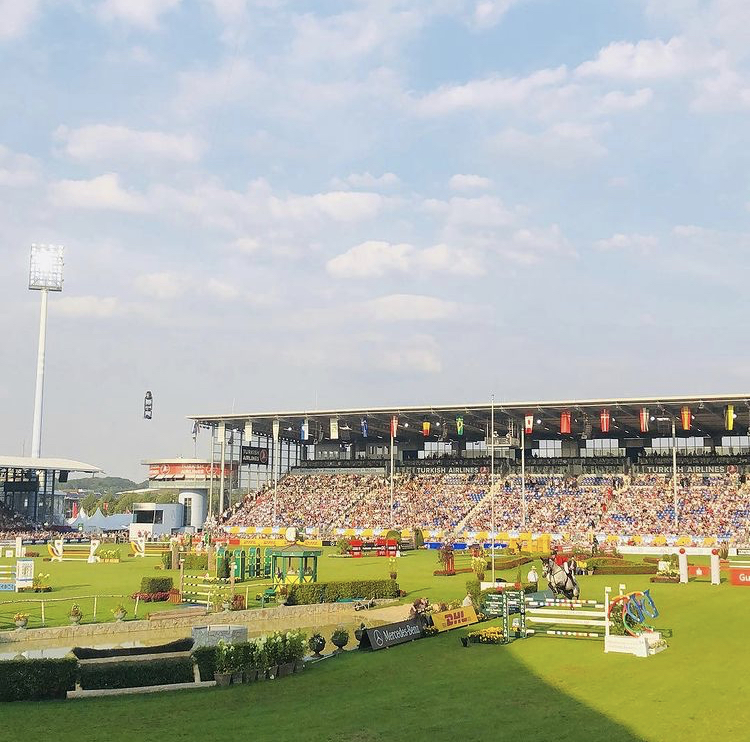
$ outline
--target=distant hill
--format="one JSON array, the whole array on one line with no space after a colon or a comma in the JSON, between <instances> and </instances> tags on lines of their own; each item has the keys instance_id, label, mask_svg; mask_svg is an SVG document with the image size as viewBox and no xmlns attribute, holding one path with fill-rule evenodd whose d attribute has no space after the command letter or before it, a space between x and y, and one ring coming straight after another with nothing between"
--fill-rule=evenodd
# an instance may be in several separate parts
<instances>
[{"instance_id":1,"label":"distant hill","mask_svg":"<svg viewBox=\"0 0 750 742\"><path fill-rule=\"evenodd\" d=\"M112 495L119 492L142 488L147 486L147 482L138 483L126 478L107 476L109 477L90 477L74 479L69 479L66 483L57 483L57 489L63 491L76 491L81 490L89 492L96 492L105 495Z\"/></svg>"}]
</instances>

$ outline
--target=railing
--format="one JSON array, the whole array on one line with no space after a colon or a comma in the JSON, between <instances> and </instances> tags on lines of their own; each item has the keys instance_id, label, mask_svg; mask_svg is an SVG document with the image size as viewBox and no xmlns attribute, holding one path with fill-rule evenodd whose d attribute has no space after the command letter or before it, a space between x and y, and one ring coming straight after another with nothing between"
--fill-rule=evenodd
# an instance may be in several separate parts
<instances>
[{"instance_id":1,"label":"railing","mask_svg":"<svg viewBox=\"0 0 750 742\"><path fill-rule=\"evenodd\" d=\"M100 595L76 596L61 598L29 598L4 601L0 602L0 625L16 626L13 617L16 613L25 613L29 615L29 625L33 624L31 619L41 627L67 625L56 620L48 624L49 608L55 608L59 604L67 603L71 605L88 606L90 600L92 609L90 614L82 611L84 617L90 615L93 620L81 621L81 624L87 623L104 623L97 620L97 615L100 605L100 601L110 599L119 599L121 603L132 601L134 605L132 614L133 618L138 618L139 598L134 599L128 595ZM32 607L38 610L38 613L32 614ZM15 609L7 610L7 606L15 606ZM69 611L62 616L70 616ZM56 618L60 618L59 612ZM52 610L53 614L58 612ZM68 624L73 623L68 620Z\"/></svg>"}]
</instances>

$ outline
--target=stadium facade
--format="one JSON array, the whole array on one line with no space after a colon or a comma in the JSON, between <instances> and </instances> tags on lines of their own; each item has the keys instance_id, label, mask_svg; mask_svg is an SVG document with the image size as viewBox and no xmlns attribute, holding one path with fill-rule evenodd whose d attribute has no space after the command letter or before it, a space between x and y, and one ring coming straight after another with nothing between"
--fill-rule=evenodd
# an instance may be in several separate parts
<instances>
[{"instance_id":1,"label":"stadium facade","mask_svg":"<svg viewBox=\"0 0 750 742\"><path fill-rule=\"evenodd\" d=\"M743 477L750 463L750 394L732 394L517 402L486 402L471 404L427 405L188 415L197 428L210 430L212 462L229 465L233 478L211 484L211 498L216 497L221 507L232 503L232 492L250 492L293 469L378 469L388 472L465 472L490 469L496 473L567 473L573 475L592 473L651 472L673 476L676 488L677 472L704 473L739 472Z\"/></svg>"}]
</instances>

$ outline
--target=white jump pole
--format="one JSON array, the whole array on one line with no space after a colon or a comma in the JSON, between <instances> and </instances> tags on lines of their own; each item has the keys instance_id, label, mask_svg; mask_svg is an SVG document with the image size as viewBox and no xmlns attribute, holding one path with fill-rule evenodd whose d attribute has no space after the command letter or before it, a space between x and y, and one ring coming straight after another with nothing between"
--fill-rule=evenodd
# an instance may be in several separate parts
<instances>
[{"instance_id":1,"label":"white jump pole","mask_svg":"<svg viewBox=\"0 0 750 742\"><path fill-rule=\"evenodd\" d=\"M712 549L710 557L710 567L711 585L720 585L720 561L719 554L717 549Z\"/></svg>"},{"instance_id":2,"label":"white jump pole","mask_svg":"<svg viewBox=\"0 0 750 742\"><path fill-rule=\"evenodd\" d=\"M680 583L688 583L688 572L687 555L685 549L681 548L678 553L679 579Z\"/></svg>"}]
</instances>

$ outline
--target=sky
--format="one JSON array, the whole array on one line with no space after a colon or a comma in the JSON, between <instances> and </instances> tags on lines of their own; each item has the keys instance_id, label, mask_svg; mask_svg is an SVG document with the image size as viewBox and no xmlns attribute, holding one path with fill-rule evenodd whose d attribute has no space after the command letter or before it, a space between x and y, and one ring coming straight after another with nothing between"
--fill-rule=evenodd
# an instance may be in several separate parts
<instances>
[{"instance_id":1,"label":"sky","mask_svg":"<svg viewBox=\"0 0 750 742\"><path fill-rule=\"evenodd\" d=\"M195 453L186 415L353 406L556 399L748 391L747 303L750 254L750 3L743 0L367 0L0 0L0 411L0 453L30 453L40 295L27 289L30 243L65 245L65 291L50 297L42 454L82 459L116 475L145 479L144 459ZM142 419L145 390L154 393L153 420ZM196 453L208 457L207 434L201 434Z\"/></svg>"}]
</instances>

